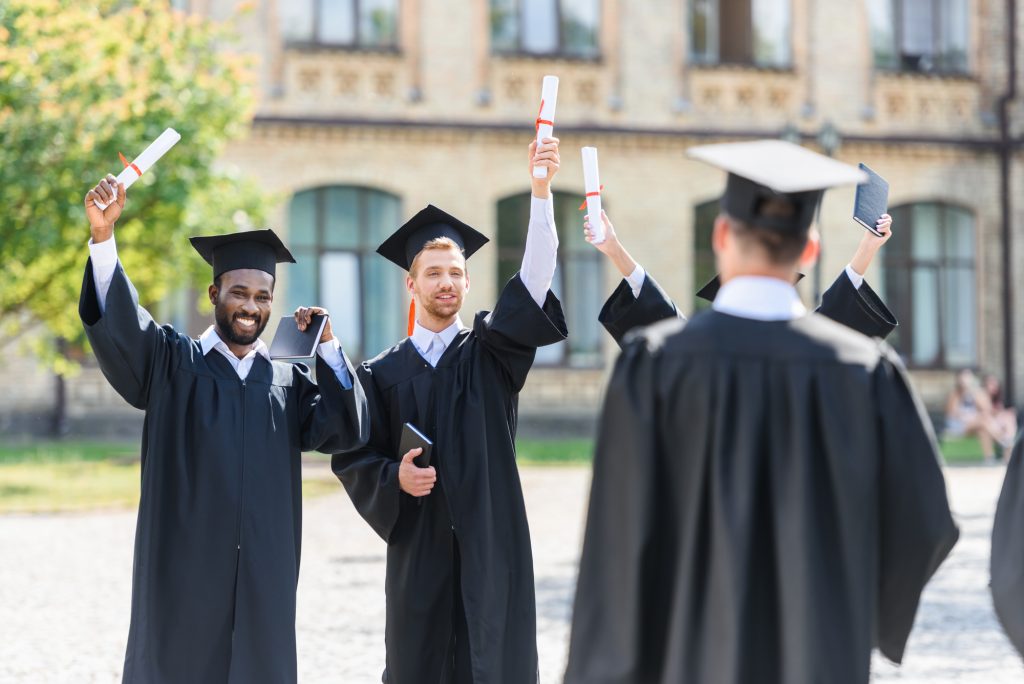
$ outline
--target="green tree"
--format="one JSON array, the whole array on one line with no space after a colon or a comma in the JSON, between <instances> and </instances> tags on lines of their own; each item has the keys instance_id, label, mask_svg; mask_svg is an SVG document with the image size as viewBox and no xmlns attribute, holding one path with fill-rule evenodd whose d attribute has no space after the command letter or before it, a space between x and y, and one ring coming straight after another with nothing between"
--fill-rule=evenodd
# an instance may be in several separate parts
<instances>
[{"instance_id":1,"label":"green tree","mask_svg":"<svg viewBox=\"0 0 1024 684\"><path fill-rule=\"evenodd\" d=\"M245 134L252 120L253 99L251 58L233 51L230 27L172 10L166 0L80 2L76 0L0 0L0 207L4 208L0 229L0 352L9 353L19 339L59 374L73 372L86 340L76 311L89 233L83 205L84 193L108 172L119 173L118 151L132 159L167 127L176 128L183 140L129 190L126 209L116 229L119 254L145 305L151 306L195 277L209 279L209 272L185 239L189 234L227 232L243 224L262 224L266 203L254 184L216 163L226 143Z\"/></svg>"}]
</instances>

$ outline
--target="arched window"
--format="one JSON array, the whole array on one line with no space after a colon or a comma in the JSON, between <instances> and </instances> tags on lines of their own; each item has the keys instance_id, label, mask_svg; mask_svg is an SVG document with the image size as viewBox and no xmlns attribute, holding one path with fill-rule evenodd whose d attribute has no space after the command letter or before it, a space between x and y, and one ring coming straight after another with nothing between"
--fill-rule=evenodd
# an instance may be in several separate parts
<instances>
[{"instance_id":1,"label":"arched window","mask_svg":"<svg viewBox=\"0 0 1024 684\"><path fill-rule=\"evenodd\" d=\"M609 294L603 286L603 258L600 252L586 242L583 236L582 219L583 213L577 209L584 198L580 194L555 194L554 211L559 238L558 262L552 288L562 303L570 335L567 341L539 349L536 358L537 364L593 367L601 364L601 341L602 329L598 321L598 315L604 300ZM498 290L500 291L521 266L529 220L531 194L527 192L498 201Z\"/></svg>"},{"instance_id":2,"label":"arched window","mask_svg":"<svg viewBox=\"0 0 1024 684\"><path fill-rule=\"evenodd\" d=\"M885 300L901 322L890 340L912 366L942 368L971 366L977 362L976 321L975 228L973 215L967 209L936 202L901 205L890 209L893 220L893 236L882 251Z\"/></svg>"},{"instance_id":3,"label":"arched window","mask_svg":"<svg viewBox=\"0 0 1024 684\"><path fill-rule=\"evenodd\" d=\"M399 199L393 195L374 189L350 186L330 186L303 191L294 196L289 207L289 230L287 243L298 263L288 270L286 301L289 305L282 315L301 305L321 305L331 313L333 331L353 359L369 358L399 341L404 335L404 278L400 270L375 253L376 247L401 224Z\"/></svg>"},{"instance_id":4,"label":"arched window","mask_svg":"<svg viewBox=\"0 0 1024 684\"><path fill-rule=\"evenodd\" d=\"M717 198L697 205L694 210L694 231L693 256L694 260L693 305L692 310L695 314L699 310L710 307L710 302L697 297L695 293L714 277L717 272L714 253L712 248L711 239L714 223L720 211L720 202Z\"/></svg>"}]
</instances>

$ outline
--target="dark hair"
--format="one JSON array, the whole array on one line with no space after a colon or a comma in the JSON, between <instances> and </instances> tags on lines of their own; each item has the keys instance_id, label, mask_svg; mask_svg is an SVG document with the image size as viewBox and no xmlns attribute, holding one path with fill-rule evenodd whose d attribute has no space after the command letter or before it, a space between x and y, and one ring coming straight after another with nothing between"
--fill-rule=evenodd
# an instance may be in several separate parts
<instances>
[{"instance_id":1,"label":"dark hair","mask_svg":"<svg viewBox=\"0 0 1024 684\"><path fill-rule=\"evenodd\" d=\"M759 248L773 265L782 266L791 265L799 259L807 243L809 236L809 228L793 232L772 230L738 220L727 214L724 214L734 235L743 243L754 245ZM792 211L792 205L786 201L765 200L760 207L760 216L783 216Z\"/></svg>"}]
</instances>

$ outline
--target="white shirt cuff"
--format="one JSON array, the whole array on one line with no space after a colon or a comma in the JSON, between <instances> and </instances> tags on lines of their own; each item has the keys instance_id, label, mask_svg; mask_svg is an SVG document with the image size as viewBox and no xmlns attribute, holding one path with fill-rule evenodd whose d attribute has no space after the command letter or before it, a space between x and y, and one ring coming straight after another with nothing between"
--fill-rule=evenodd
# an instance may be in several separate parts
<instances>
[{"instance_id":1,"label":"white shirt cuff","mask_svg":"<svg viewBox=\"0 0 1024 684\"><path fill-rule=\"evenodd\" d=\"M852 265L848 264L845 269L846 274L855 288L859 290L864 281L864 276L856 272L852 267Z\"/></svg>"},{"instance_id":2,"label":"white shirt cuff","mask_svg":"<svg viewBox=\"0 0 1024 684\"><path fill-rule=\"evenodd\" d=\"M351 377L341 351L339 339L335 338L318 345L317 353L334 372L339 382L345 390L352 389L352 384Z\"/></svg>"},{"instance_id":3,"label":"white shirt cuff","mask_svg":"<svg viewBox=\"0 0 1024 684\"><path fill-rule=\"evenodd\" d=\"M637 264L631 274L625 278L631 288L634 298L638 298L646 278L646 273L641 265Z\"/></svg>"},{"instance_id":4,"label":"white shirt cuff","mask_svg":"<svg viewBox=\"0 0 1024 684\"><path fill-rule=\"evenodd\" d=\"M97 299L101 314L105 312L105 301L118 261L118 257L114 235L109 239L100 243L94 243L91 237L88 243L92 265L94 282L97 293Z\"/></svg>"},{"instance_id":5,"label":"white shirt cuff","mask_svg":"<svg viewBox=\"0 0 1024 684\"><path fill-rule=\"evenodd\" d=\"M557 262L558 237L555 223L552 198L544 199L531 197L530 217L525 249L520 274L525 286L538 306L543 306L552 283Z\"/></svg>"}]
</instances>

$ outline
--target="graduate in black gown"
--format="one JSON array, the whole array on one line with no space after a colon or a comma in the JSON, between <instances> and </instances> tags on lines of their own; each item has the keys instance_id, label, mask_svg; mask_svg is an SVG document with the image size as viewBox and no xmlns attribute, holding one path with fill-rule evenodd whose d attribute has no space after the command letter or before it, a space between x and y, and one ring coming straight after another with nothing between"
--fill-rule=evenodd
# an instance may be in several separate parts
<instances>
[{"instance_id":1,"label":"graduate in black gown","mask_svg":"<svg viewBox=\"0 0 1024 684\"><path fill-rule=\"evenodd\" d=\"M1024 656L1024 464L1024 431L1018 435L1008 463L996 510L991 541L991 589L995 611L1010 641L1020 653Z\"/></svg>"},{"instance_id":2,"label":"graduate in black gown","mask_svg":"<svg viewBox=\"0 0 1024 684\"><path fill-rule=\"evenodd\" d=\"M594 246L609 258L623 276L623 280L602 307L598 319L621 347L627 333L634 329L668 318L683 317L675 304L644 268L634 260L619 239L610 220L605 213L602 217L606 239ZM818 312L863 334L884 339L894 330L897 324L896 318L865 280L864 274L877 252L891 236L891 216L883 214L876 226L882 236L865 231L854 257L823 295ZM697 292L697 296L713 303L721 285L717 275ZM593 245L591 226L587 215L584 225L584 238Z\"/></svg>"},{"instance_id":3,"label":"graduate in black gown","mask_svg":"<svg viewBox=\"0 0 1024 684\"><path fill-rule=\"evenodd\" d=\"M357 370L367 394L371 419L371 440L364 449L333 457L333 467L362 516L387 543L386 600L386 664L382 680L388 684L490 683L533 684L538 676L535 603L532 552L514 445L518 399L538 347L564 340L567 332L560 303L549 289L555 268L557 242L549 184L558 168L557 140L551 139L532 151L530 164L548 167L547 179L532 179L531 215L522 269L503 288L493 311L477 313L468 327L458 317L469 282L466 261L487 239L454 216L432 206L420 211L377 250L407 273L405 281L417 311L408 336ZM420 451L398 452L404 423L411 423L433 441L430 466L420 468L412 461Z\"/></svg>"},{"instance_id":4,"label":"graduate in black gown","mask_svg":"<svg viewBox=\"0 0 1024 684\"><path fill-rule=\"evenodd\" d=\"M798 269L814 259L818 246L809 231L822 188L856 179L856 169L779 141L708 146L691 151L731 171L712 239L723 284L711 310L649 326L627 340L615 367L600 418L591 495L573 617L566 684L776 684L865 684L873 646L896 663L901 660L923 587L954 544L958 533L950 514L937 445L926 414L897 357L889 347L804 308L792 284ZM755 161L773 156L788 172L778 177Z\"/></svg>"},{"instance_id":5,"label":"graduate in black gown","mask_svg":"<svg viewBox=\"0 0 1024 684\"><path fill-rule=\"evenodd\" d=\"M272 361L260 336L270 317L277 262L295 260L270 229L192 239L194 247L212 264L214 283L208 290L217 323L196 340L155 322L144 308L118 259L112 230L126 200L125 188L110 175L86 195L85 205L93 236L78 309L103 375L129 404L146 412L142 444L141 491L135 545L130 628L123 677L125 684L278 684L296 681L295 602L301 543L301 452L315 449L330 454L364 445L369 427L364 394L328 325L321 338L317 361L319 388L304 365ZM313 308L296 311L300 327L306 326ZM103 211L94 203L111 201L115 187L118 198Z\"/></svg>"}]
</instances>

